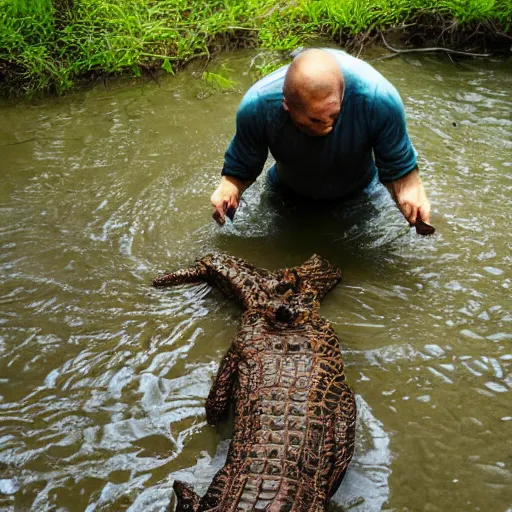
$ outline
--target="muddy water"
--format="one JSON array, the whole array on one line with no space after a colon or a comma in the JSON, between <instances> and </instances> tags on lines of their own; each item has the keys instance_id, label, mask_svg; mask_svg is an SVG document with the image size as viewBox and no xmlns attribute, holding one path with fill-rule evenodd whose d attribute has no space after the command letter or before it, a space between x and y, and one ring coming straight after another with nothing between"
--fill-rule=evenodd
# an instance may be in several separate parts
<instances>
[{"instance_id":1,"label":"muddy water","mask_svg":"<svg viewBox=\"0 0 512 512\"><path fill-rule=\"evenodd\" d=\"M271 201L260 182L248 191L235 222L220 230L210 219L209 197L218 180L223 153L232 134L237 104L253 78L244 72L253 55L237 54L216 65L239 82L231 91L215 92L190 72L155 83L111 83L61 98L0 107L1 189L2 220L0 357L0 511L162 511L171 496L170 484L177 475L203 492L225 455L229 424L215 430L205 425L203 405L218 364L239 324L240 309L204 285L161 291L148 286L156 273L185 266L207 250L224 250L269 268L298 264L317 251L342 267L346 280L325 299L322 311L339 333L350 383L359 397L358 452L335 501L353 511L510 511L512 506L511 387L512 340L510 207L511 201L511 70L508 63L476 60L457 63L431 56L385 60L374 63L401 91L432 207L437 234L425 240L409 230L382 189L374 189L370 203L332 212L284 212Z\"/></svg>"}]
</instances>

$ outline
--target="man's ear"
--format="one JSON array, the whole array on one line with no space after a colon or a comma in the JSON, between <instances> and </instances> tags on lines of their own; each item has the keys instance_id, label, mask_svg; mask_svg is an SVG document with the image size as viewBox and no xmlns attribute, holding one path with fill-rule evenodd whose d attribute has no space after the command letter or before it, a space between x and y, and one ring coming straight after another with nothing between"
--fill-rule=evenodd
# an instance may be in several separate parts
<instances>
[{"instance_id":1,"label":"man's ear","mask_svg":"<svg viewBox=\"0 0 512 512\"><path fill-rule=\"evenodd\" d=\"M289 111L290 109L287 103L286 99L283 99L283 107L285 111Z\"/></svg>"}]
</instances>

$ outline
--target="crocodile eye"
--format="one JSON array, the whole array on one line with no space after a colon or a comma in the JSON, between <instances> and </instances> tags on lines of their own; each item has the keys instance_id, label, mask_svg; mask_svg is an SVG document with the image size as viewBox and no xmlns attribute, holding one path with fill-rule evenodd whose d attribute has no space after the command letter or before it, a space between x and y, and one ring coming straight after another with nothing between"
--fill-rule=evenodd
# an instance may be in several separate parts
<instances>
[{"instance_id":1,"label":"crocodile eye","mask_svg":"<svg viewBox=\"0 0 512 512\"><path fill-rule=\"evenodd\" d=\"M288 307L284 306L280 306L276 309L275 318L278 322L287 323L293 321L294 317L293 313Z\"/></svg>"}]
</instances>

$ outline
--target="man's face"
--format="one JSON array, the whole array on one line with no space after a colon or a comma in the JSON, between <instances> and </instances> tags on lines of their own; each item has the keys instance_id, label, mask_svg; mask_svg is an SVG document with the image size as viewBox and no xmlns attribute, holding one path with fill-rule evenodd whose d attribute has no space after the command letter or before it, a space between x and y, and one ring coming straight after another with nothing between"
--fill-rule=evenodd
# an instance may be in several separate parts
<instances>
[{"instance_id":1,"label":"man's face","mask_svg":"<svg viewBox=\"0 0 512 512\"><path fill-rule=\"evenodd\" d=\"M341 107L341 100L336 96L331 96L323 99L311 100L307 101L303 107L296 107L284 100L283 106L288 112L294 124L302 131L308 135L313 136L323 136L327 135L332 131L334 124L340 113Z\"/></svg>"}]
</instances>

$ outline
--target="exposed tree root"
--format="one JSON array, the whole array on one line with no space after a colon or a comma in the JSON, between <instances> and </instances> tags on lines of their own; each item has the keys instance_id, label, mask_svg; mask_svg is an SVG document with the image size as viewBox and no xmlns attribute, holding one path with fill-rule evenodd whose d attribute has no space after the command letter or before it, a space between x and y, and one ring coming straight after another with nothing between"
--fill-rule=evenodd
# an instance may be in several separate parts
<instances>
[{"instance_id":1,"label":"exposed tree root","mask_svg":"<svg viewBox=\"0 0 512 512\"><path fill-rule=\"evenodd\" d=\"M491 53L475 53L462 51L441 47L414 48L410 49L397 49L389 45L385 38L384 39L384 34L380 31L380 35L385 47L389 50L395 53L399 54L417 52L433 52L442 51L453 54L475 57L488 57L492 55Z\"/></svg>"},{"instance_id":2,"label":"exposed tree root","mask_svg":"<svg viewBox=\"0 0 512 512\"><path fill-rule=\"evenodd\" d=\"M429 52L440 51L450 54L475 57L488 57L494 54L510 54L512 50L511 46L512 34L499 27L491 20L462 26L454 19L445 19L440 13L430 14L420 13L404 23L385 29L381 27L372 27L353 38L341 29L337 34L333 34L333 39L353 54L360 55L363 49L375 43L380 39L386 48L394 54L414 52ZM384 34L390 34L400 41L402 47L398 49L388 43L389 39L384 38Z\"/></svg>"}]
</instances>

